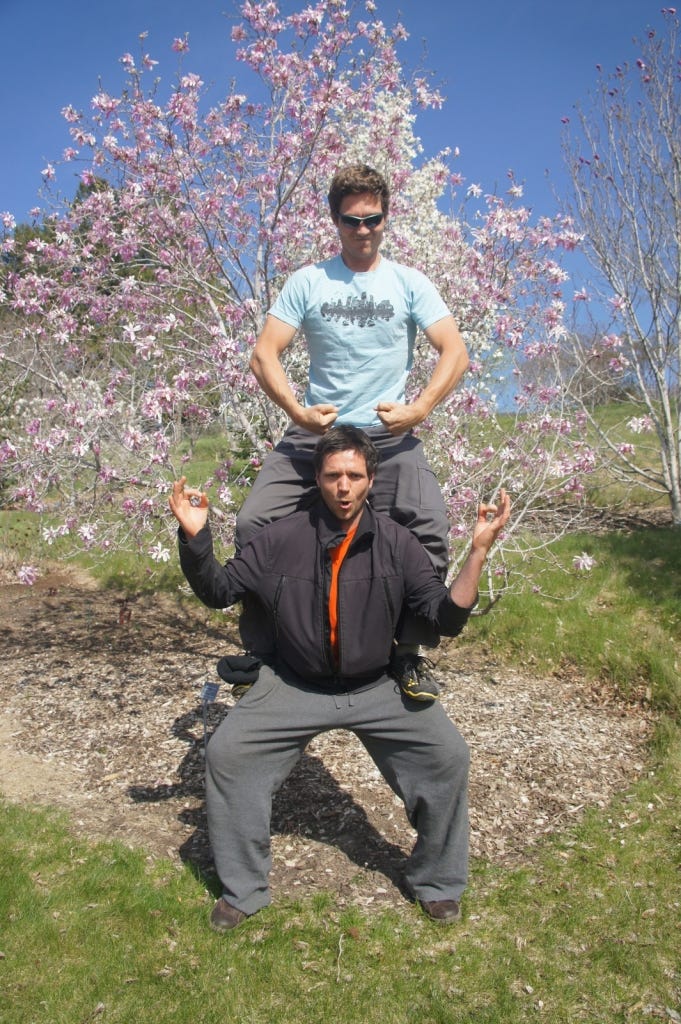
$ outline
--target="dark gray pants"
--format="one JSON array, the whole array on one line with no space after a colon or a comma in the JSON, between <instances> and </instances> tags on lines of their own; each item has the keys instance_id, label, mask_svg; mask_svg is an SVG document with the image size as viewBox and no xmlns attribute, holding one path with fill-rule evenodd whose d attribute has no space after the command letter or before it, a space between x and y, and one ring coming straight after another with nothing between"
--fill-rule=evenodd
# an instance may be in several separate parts
<instances>
[{"instance_id":1,"label":"dark gray pants","mask_svg":"<svg viewBox=\"0 0 681 1024\"><path fill-rule=\"evenodd\" d=\"M210 740L207 750L206 787L209 834L215 863L227 902L250 915L269 903L268 876L271 865L270 828L272 798L299 759L307 744L317 735L331 729L347 729L356 734L394 792L404 801L407 816L418 837L407 863L404 880L415 897L424 900L460 899L468 877L468 809L467 800L469 757L468 746L439 703L421 704L404 697L388 675L361 689L340 694L322 693L264 666L258 680L230 712Z\"/></svg>"},{"instance_id":2,"label":"dark gray pants","mask_svg":"<svg viewBox=\"0 0 681 1024\"><path fill-rule=\"evenodd\" d=\"M421 442L410 434L394 437L384 428L372 427L365 430L379 451L380 461L370 496L371 506L410 529L421 543L442 580L446 577L449 559L449 524L445 505L439 484L425 457ZM235 541L238 552L261 527L298 509L309 506L318 496L312 459L319 436L292 425L279 444L266 458L237 517ZM398 630L398 638L402 643L435 646L440 638L423 618L406 613ZM245 603L241 624L242 640L246 649L267 652L260 639L267 627L258 620L256 606Z\"/></svg>"}]
</instances>

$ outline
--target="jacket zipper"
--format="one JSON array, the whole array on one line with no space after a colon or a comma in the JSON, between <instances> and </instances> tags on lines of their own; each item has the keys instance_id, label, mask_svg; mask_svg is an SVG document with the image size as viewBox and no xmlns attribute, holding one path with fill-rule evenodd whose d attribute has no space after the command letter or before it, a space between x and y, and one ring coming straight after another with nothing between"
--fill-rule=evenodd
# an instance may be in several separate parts
<instances>
[{"instance_id":1,"label":"jacket zipper","mask_svg":"<svg viewBox=\"0 0 681 1024\"><path fill-rule=\"evenodd\" d=\"M330 627L328 611L329 604L330 584L330 558L327 548L322 548L323 570L323 575L321 621L323 652L324 650L326 663L329 669L332 677L336 678L336 667L334 663L333 653L330 642Z\"/></svg>"},{"instance_id":2,"label":"jacket zipper","mask_svg":"<svg viewBox=\"0 0 681 1024\"><path fill-rule=\"evenodd\" d=\"M341 579L341 575L344 570L346 562L351 555L352 551L358 537L354 536L339 569L337 583L337 616L336 635L338 654L338 666L333 666L336 670L335 675L338 678L342 678L342 673L340 670L342 666L342 654L341 605L341 589L340 585ZM331 658L333 662L333 655L331 651Z\"/></svg>"}]
</instances>

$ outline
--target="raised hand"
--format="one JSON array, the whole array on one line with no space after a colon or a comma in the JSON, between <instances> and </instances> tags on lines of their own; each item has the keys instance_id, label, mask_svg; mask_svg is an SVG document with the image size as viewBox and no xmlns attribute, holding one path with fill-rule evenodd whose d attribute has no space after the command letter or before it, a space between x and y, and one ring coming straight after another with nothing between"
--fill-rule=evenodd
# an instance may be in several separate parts
<instances>
[{"instance_id":1,"label":"raised hand","mask_svg":"<svg viewBox=\"0 0 681 1024\"><path fill-rule=\"evenodd\" d=\"M472 536L472 548L487 554L509 519L511 510L511 503L510 498L505 489L501 487L498 503L483 503L479 504L477 519Z\"/></svg>"},{"instance_id":2,"label":"raised hand","mask_svg":"<svg viewBox=\"0 0 681 1024\"><path fill-rule=\"evenodd\" d=\"M196 535L206 524L208 516L208 500L206 494L197 489L186 487L186 477L182 476L179 480L174 481L172 490L169 500L169 506L171 511L180 524L186 535L191 537Z\"/></svg>"}]
</instances>

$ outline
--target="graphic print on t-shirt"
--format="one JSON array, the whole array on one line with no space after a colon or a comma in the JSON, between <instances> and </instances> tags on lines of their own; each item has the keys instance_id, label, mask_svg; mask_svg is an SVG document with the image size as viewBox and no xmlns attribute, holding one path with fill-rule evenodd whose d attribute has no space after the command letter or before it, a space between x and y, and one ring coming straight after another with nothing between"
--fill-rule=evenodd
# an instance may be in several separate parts
<instances>
[{"instance_id":1,"label":"graphic print on t-shirt","mask_svg":"<svg viewBox=\"0 0 681 1024\"><path fill-rule=\"evenodd\" d=\"M340 297L330 302L324 302L321 307L321 317L327 321L339 321L344 325L352 325L360 327L372 327L378 319L388 321L394 317L395 312L391 302L387 299L378 301L363 291L359 297L348 295L344 300Z\"/></svg>"}]
</instances>

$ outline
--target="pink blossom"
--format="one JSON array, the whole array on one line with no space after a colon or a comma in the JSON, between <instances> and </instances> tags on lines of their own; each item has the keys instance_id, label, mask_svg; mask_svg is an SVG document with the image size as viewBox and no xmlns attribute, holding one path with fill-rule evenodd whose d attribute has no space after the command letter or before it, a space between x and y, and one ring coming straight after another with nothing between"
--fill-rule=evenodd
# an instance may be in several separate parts
<instances>
[{"instance_id":1,"label":"pink blossom","mask_svg":"<svg viewBox=\"0 0 681 1024\"><path fill-rule=\"evenodd\" d=\"M149 549L149 554L153 562L168 562L170 559L170 550L159 542L158 542Z\"/></svg>"},{"instance_id":2,"label":"pink blossom","mask_svg":"<svg viewBox=\"0 0 681 1024\"><path fill-rule=\"evenodd\" d=\"M96 538L96 529L93 523L87 523L80 526L78 530L78 535L86 550L89 550L95 542Z\"/></svg>"},{"instance_id":3,"label":"pink blossom","mask_svg":"<svg viewBox=\"0 0 681 1024\"><path fill-rule=\"evenodd\" d=\"M193 90L201 87L204 84L198 75L192 73L184 76L180 79L180 84L183 89Z\"/></svg>"},{"instance_id":4,"label":"pink blossom","mask_svg":"<svg viewBox=\"0 0 681 1024\"><path fill-rule=\"evenodd\" d=\"M70 105L63 108L61 112L66 121L70 123L75 123L81 119L81 114Z\"/></svg>"},{"instance_id":5,"label":"pink blossom","mask_svg":"<svg viewBox=\"0 0 681 1024\"><path fill-rule=\"evenodd\" d=\"M120 100L110 96L104 92L100 92L92 98L91 105L94 109L100 111L108 116L114 113L120 103Z\"/></svg>"},{"instance_id":6,"label":"pink blossom","mask_svg":"<svg viewBox=\"0 0 681 1024\"><path fill-rule=\"evenodd\" d=\"M611 373L616 374L624 372L629 365L629 361L624 355L608 360L608 368Z\"/></svg>"},{"instance_id":7,"label":"pink blossom","mask_svg":"<svg viewBox=\"0 0 681 1024\"><path fill-rule=\"evenodd\" d=\"M24 564L19 567L16 574L18 579L21 584L28 586L33 586L40 576L40 571L35 566Z\"/></svg>"},{"instance_id":8,"label":"pink blossom","mask_svg":"<svg viewBox=\"0 0 681 1024\"><path fill-rule=\"evenodd\" d=\"M654 424L652 419L648 414L641 417L632 417L627 423L628 428L633 432L637 434L648 432L652 432L654 428Z\"/></svg>"}]
</instances>

